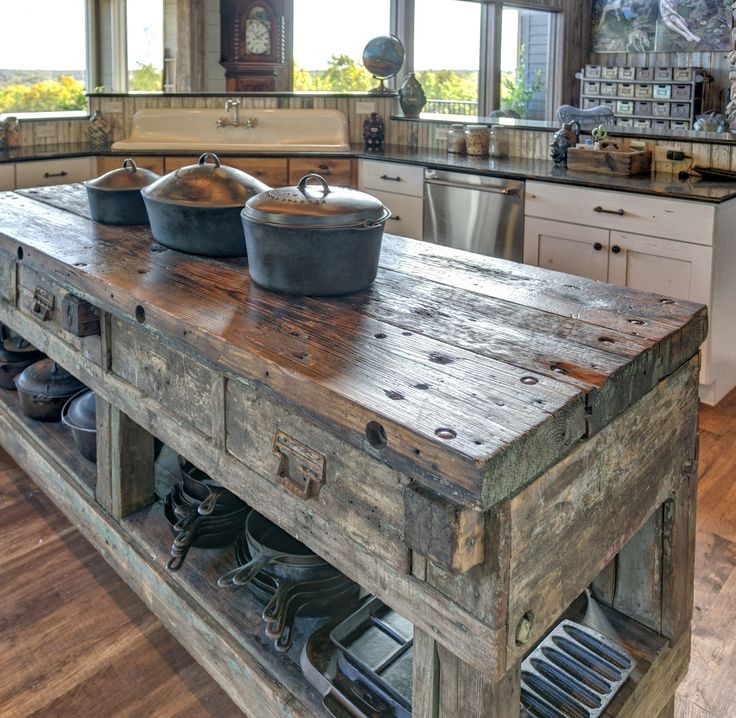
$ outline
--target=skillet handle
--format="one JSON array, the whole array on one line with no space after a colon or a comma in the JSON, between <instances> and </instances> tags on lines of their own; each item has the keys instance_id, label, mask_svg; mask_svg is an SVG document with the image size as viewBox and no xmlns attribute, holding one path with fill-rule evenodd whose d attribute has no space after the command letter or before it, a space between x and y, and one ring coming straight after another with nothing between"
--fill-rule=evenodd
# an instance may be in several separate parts
<instances>
[{"instance_id":1,"label":"skillet handle","mask_svg":"<svg viewBox=\"0 0 736 718\"><path fill-rule=\"evenodd\" d=\"M210 489L209 495L199 505L197 510L200 516L208 516L212 514L217 505L218 500L222 493L222 491Z\"/></svg>"},{"instance_id":2,"label":"skillet handle","mask_svg":"<svg viewBox=\"0 0 736 718\"><path fill-rule=\"evenodd\" d=\"M220 587L238 587L243 586L250 582L256 575L261 570L273 560L274 556L270 554L265 554L254 558L247 563L222 575L218 578L217 585Z\"/></svg>"}]
</instances>

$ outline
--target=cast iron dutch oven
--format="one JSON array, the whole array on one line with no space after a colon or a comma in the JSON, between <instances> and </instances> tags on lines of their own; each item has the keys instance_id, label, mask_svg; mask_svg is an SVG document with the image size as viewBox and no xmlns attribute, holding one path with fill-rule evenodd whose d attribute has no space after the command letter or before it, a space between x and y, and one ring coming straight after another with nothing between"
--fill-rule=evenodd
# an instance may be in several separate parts
<instances>
[{"instance_id":1,"label":"cast iron dutch oven","mask_svg":"<svg viewBox=\"0 0 736 718\"><path fill-rule=\"evenodd\" d=\"M68 372L52 360L47 358L36 362L27 367L15 378L15 382L22 410L29 418L40 421L59 422L64 404L69 398L86 387Z\"/></svg>"},{"instance_id":2,"label":"cast iron dutch oven","mask_svg":"<svg viewBox=\"0 0 736 718\"><path fill-rule=\"evenodd\" d=\"M62 409L61 420L71 431L76 448L85 458L92 462L96 462L96 401L95 394L88 389L76 394L67 401Z\"/></svg>"},{"instance_id":3,"label":"cast iron dutch oven","mask_svg":"<svg viewBox=\"0 0 736 718\"><path fill-rule=\"evenodd\" d=\"M246 240L251 276L256 284L273 291L309 296L322 296L352 293L368 287L376 277L384 227L390 212L379 200L365 193L343 187L330 187L321 175L309 174L301 178L297 186L270 190L248 200L241 214ZM308 186L312 179L320 184L316 187Z\"/></svg>"},{"instance_id":4,"label":"cast iron dutch oven","mask_svg":"<svg viewBox=\"0 0 736 718\"><path fill-rule=\"evenodd\" d=\"M268 190L268 186L236 168L222 165L214 153L203 153L196 164L186 166L164 176L141 191L148 213L154 240L172 249L192 254L216 257L228 257L245 256L246 250L240 213L248 199L257 194Z\"/></svg>"},{"instance_id":5,"label":"cast iron dutch oven","mask_svg":"<svg viewBox=\"0 0 736 718\"><path fill-rule=\"evenodd\" d=\"M0 387L11 390L15 390L14 378L27 367L45 355L17 334L3 340L0 349Z\"/></svg>"},{"instance_id":6,"label":"cast iron dutch oven","mask_svg":"<svg viewBox=\"0 0 736 718\"><path fill-rule=\"evenodd\" d=\"M151 184L160 178L159 174L149 170L137 167L134 160L126 157L121 168L110 171L95 179L84 183L86 188L92 219L99 222L116 225L125 225L148 224L148 217L141 193L141 189Z\"/></svg>"}]
</instances>

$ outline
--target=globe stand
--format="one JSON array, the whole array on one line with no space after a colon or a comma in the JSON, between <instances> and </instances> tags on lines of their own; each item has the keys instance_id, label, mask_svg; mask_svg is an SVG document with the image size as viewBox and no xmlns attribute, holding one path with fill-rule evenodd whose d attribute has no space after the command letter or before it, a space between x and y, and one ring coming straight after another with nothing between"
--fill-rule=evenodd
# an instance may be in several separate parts
<instances>
[{"instance_id":1,"label":"globe stand","mask_svg":"<svg viewBox=\"0 0 736 718\"><path fill-rule=\"evenodd\" d=\"M373 76L375 80L377 80L381 83L376 87L373 88L368 92L376 94L387 94L393 92L385 84L384 80L389 78L385 78Z\"/></svg>"}]
</instances>

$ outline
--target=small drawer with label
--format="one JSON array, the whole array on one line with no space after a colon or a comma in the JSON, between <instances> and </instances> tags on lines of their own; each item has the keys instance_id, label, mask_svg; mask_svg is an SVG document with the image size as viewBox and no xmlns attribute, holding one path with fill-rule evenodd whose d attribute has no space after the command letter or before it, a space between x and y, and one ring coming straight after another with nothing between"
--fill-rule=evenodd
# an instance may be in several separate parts
<instances>
[{"instance_id":1,"label":"small drawer with label","mask_svg":"<svg viewBox=\"0 0 736 718\"><path fill-rule=\"evenodd\" d=\"M672 99L679 100L691 100L691 86L687 84L677 84L671 86L671 95Z\"/></svg>"},{"instance_id":2,"label":"small drawer with label","mask_svg":"<svg viewBox=\"0 0 736 718\"><path fill-rule=\"evenodd\" d=\"M672 120L670 123L670 129L685 130L690 130L690 122L681 120Z\"/></svg>"},{"instance_id":3,"label":"small drawer with label","mask_svg":"<svg viewBox=\"0 0 736 718\"><path fill-rule=\"evenodd\" d=\"M654 81L663 81L668 82L672 80L672 69L668 67L656 67L654 73Z\"/></svg>"},{"instance_id":4,"label":"small drawer with label","mask_svg":"<svg viewBox=\"0 0 736 718\"><path fill-rule=\"evenodd\" d=\"M584 93L590 95L598 95L600 92L600 82L596 81L586 81L584 84Z\"/></svg>"},{"instance_id":5,"label":"small drawer with label","mask_svg":"<svg viewBox=\"0 0 736 718\"><path fill-rule=\"evenodd\" d=\"M651 120L647 119L635 119L633 126L636 128L651 128Z\"/></svg>"},{"instance_id":6,"label":"small drawer with label","mask_svg":"<svg viewBox=\"0 0 736 718\"><path fill-rule=\"evenodd\" d=\"M658 85L654 85L653 90L653 99L670 99L671 95L671 85L662 84Z\"/></svg>"},{"instance_id":7,"label":"small drawer with label","mask_svg":"<svg viewBox=\"0 0 736 718\"><path fill-rule=\"evenodd\" d=\"M689 118L690 114L690 103L672 103L671 108L671 116L674 118Z\"/></svg>"},{"instance_id":8,"label":"small drawer with label","mask_svg":"<svg viewBox=\"0 0 736 718\"><path fill-rule=\"evenodd\" d=\"M654 119L652 122L653 129L670 129L670 120Z\"/></svg>"},{"instance_id":9,"label":"small drawer with label","mask_svg":"<svg viewBox=\"0 0 736 718\"><path fill-rule=\"evenodd\" d=\"M630 83L619 83L618 94L619 96L625 98L633 98L635 91L635 86Z\"/></svg>"},{"instance_id":10,"label":"small drawer with label","mask_svg":"<svg viewBox=\"0 0 736 718\"><path fill-rule=\"evenodd\" d=\"M605 80L614 80L618 78L618 67L605 66L601 68L601 78Z\"/></svg>"},{"instance_id":11,"label":"small drawer with label","mask_svg":"<svg viewBox=\"0 0 736 718\"><path fill-rule=\"evenodd\" d=\"M603 99L599 101L599 106L605 107L610 109L615 112L616 106L616 102L615 100L607 99Z\"/></svg>"},{"instance_id":12,"label":"small drawer with label","mask_svg":"<svg viewBox=\"0 0 736 718\"><path fill-rule=\"evenodd\" d=\"M607 97L614 97L617 95L617 91L618 87L616 83L601 83L600 92L601 95Z\"/></svg>"},{"instance_id":13,"label":"small drawer with label","mask_svg":"<svg viewBox=\"0 0 736 718\"><path fill-rule=\"evenodd\" d=\"M634 114L634 102L627 100L620 100L617 104L617 114Z\"/></svg>"},{"instance_id":14,"label":"small drawer with label","mask_svg":"<svg viewBox=\"0 0 736 718\"><path fill-rule=\"evenodd\" d=\"M652 81L654 78L654 68L648 67L641 67L636 69L636 79L644 81Z\"/></svg>"},{"instance_id":15,"label":"small drawer with label","mask_svg":"<svg viewBox=\"0 0 736 718\"><path fill-rule=\"evenodd\" d=\"M635 67L620 67L618 70L618 79L623 80L635 80Z\"/></svg>"},{"instance_id":16,"label":"small drawer with label","mask_svg":"<svg viewBox=\"0 0 736 718\"><path fill-rule=\"evenodd\" d=\"M652 98L652 86L649 84L637 84L635 87L635 97L640 98Z\"/></svg>"},{"instance_id":17,"label":"small drawer with label","mask_svg":"<svg viewBox=\"0 0 736 718\"><path fill-rule=\"evenodd\" d=\"M658 117L669 117L670 111L670 104L665 102L654 102L652 105L652 112L653 116Z\"/></svg>"},{"instance_id":18,"label":"small drawer with label","mask_svg":"<svg viewBox=\"0 0 736 718\"><path fill-rule=\"evenodd\" d=\"M616 126L621 127L633 127L633 119L631 118L618 118L616 121Z\"/></svg>"},{"instance_id":19,"label":"small drawer with label","mask_svg":"<svg viewBox=\"0 0 736 718\"><path fill-rule=\"evenodd\" d=\"M585 78L596 79L600 79L601 75L601 66L599 65L589 64L585 66Z\"/></svg>"},{"instance_id":20,"label":"small drawer with label","mask_svg":"<svg viewBox=\"0 0 736 718\"><path fill-rule=\"evenodd\" d=\"M648 101L636 101L635 106L635 115L641 115L648 116L652 114L652 102Z\"/></svg>"},{"instance_id":21,"label":"small drawer with label","mask_svg":"<svg viewBox=\"0 0 736 718\"><path fill-rule=\"evenodd\" d=\"M600 101L594 98L585 97L583 100L583 109L591 109L600 105Z\"/></svg>"},{"instance_id":22,"label":"small drawer with label","mask_svg":"<svg viewBox=\"0 0 736 718\"><path fill-rule=\"evenodd\" d=\"M693 79L693 69L689 67L679 67L677 68L673 68L672 77L673 81L678 82L691 82Z\"/></svg>"}]
</instances>

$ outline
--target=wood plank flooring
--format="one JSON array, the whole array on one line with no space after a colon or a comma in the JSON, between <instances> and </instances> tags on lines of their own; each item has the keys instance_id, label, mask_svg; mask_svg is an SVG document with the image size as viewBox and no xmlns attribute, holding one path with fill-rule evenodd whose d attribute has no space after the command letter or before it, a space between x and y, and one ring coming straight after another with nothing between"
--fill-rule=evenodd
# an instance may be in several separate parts
<instances>
[{"instance_id":1,"label":"wood plank flooring","mask_svg":"<svg viewBox=\"0 0 736 718\"><path fill-rule=\"evenodd\" d=\"M0 448L0 694L0 718L174 718L242 718L240 711L162 626L116 574ZM701 440L695 599L691 668L677 695L675 718L736 718L736 390L716 407L701 408Z\"/></svg>"}]
</instances>

